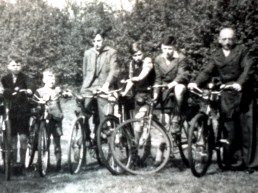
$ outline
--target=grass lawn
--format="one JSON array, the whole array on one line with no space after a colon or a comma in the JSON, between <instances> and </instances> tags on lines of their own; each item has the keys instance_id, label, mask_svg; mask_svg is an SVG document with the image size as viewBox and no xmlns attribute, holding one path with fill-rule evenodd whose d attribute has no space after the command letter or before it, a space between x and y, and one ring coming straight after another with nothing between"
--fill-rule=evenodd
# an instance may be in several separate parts
<instances>
[{"instance_id":1,"label":"grass lawn","mask_svg":"<svg viewBox=\"0 0 258 193\"><path fill-rule=\"evenodd\" d=\"M63 124L64 135L62 140L63 156L63 171L58 173L51 169L45 178L39 177L37 171L31 170L27 171L22 175L13 175L11 181L7 182L4 179L4 175L2 171L0 171L0 193L211 193L215 192L220 193L258 193L258 172L254 172L253 174L247 174L243 172L221 172L217 167L216 163L212 164L208 171L207 175L201 178L197 178L192 175L190 169L184 167L179 159L170 161L166 168L158 173L152 175L144 176L123 175L119 176L112 176L107 169L100 166L96 163L92 163L89 167L83 168L79 174L75 175L71 175L68 170L67 163L67 156L68 140L71 132L69 128L70 128L72 121L75 117L73 111L75 104L73 100L62 103L62 106L64 111L65 117ZM55 161L52 148L51 159L51 164Z\"/></svg>"}]
</instances>

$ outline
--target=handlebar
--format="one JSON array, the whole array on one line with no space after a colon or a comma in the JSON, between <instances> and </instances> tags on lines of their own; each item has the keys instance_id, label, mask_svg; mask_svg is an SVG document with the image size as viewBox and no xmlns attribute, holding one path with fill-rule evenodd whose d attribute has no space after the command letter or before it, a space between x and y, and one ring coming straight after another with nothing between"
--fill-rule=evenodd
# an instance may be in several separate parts
<instances>
[{"instance_id":1,"label":"handlebar","mask_svg":"<svg viewBox=\"0 0 258 193\"><path fill-rule=\"evenodd\" d=\"M59 99L61 97L62 97L66 96L71 97L71 95L72 95L70 91L66 90L64 91L62 91L57 94L54 98L52 98L48 95L42 96L44 97L40 97L34 94L32 98L31 97L31 101L35 102L35 103L43 105L51 101L55 101Z\"/></svg>"},{"instance_id":2,"label":"handlebar","mask_svg":"<svg viewBox=\"0 0 258 193\"><path fill-rule=\"evenodd\" d=\"M215 90L213 90L213 86L209 85L208 88L209 89L202 89L197 86L198 87L189 88L189 91L194 94L205 100L213 100L221 95L221 92L227 90L235 90L233 86L232 85L228 85L222 84L219 89Z\"/></svg>"}]
</instances>

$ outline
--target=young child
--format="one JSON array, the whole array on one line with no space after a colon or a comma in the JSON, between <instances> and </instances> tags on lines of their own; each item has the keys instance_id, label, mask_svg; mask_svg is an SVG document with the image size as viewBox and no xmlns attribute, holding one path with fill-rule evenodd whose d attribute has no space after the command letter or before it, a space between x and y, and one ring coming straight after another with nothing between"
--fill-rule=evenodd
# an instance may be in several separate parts
<instances>
[{"instance_id":1,"label":"young child","mask_svg":"<svg viewBox=\"0 0 258 193\"><path fill-rule=\"evenodd\" d=\"M51 103L49 111L50 115L51 113L51 118L48 124L47 129L49 137L53 134L54 145L56 160L56 170L60 172L61 166L61 146L60 139L63 133L62 132L62 123L63 115L60 103L60 99L58 98L57 100L53 100ZM56 86L56 76L52 70L48 69L43 72L43 79L44 87L37 89L34 95L41 98L48 96L51 99L55 99L61 92L61 91L60 87Z\"/></svg>"},{"instance_id":2,"label":"young child","mask_svg":"<svg viewBox=\"0 0 258 193\"><path fill-rule=\"evenodd\" d=\"M29 78L28 76L21 72L22 70L22 61L20 56L16 55L10 55L8 58L8 64L7 69L8 67L9 73L1 78L1 82L4 89L4 93L5 101L9 101L11 103L10 107L10 112L9 114L11 126L11 137L13 153L12 154L12 162L15 163L17 162L17 154L18 134L20 141L20 162L22 166L24 166L27 141L27 139L29 132L28 128L29 126L29 118L30 110L29 105L26 94L32 95L33 86L33 82ZM25 90L25 92L17 92L16 96L11 94L14 92L21 89Z\"/></svg>"}]
</instances>

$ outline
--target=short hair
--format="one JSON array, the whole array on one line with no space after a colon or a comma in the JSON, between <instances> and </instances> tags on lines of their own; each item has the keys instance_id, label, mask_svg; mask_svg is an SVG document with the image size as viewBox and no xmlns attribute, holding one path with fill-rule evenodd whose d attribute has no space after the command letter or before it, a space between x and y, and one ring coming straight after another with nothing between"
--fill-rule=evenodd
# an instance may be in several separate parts
<instances>
[{"instance_id":1,"label":"short hair","mask_svg":"<svg viewBox=\"0 0 258 193\"><path fill-rule=\"evenodd\" d=\"M13 53L9 55L8 58L8 65L12 60L15 61L17 63L22 63L22 57L18 54Z\"/></svg>"},{"instance_id":2,"label":"short hair","mask_svg":"<svg viewBox=\"0 0 258 193\"><path fill-rule=\"evenodd\" d=\"M106 36L106 34L104 30L99 28L96 28L92 30L91 35L91 39L93 39L98 35L99 35L103 38L107 37Z\"/></svg>"},{"instance_id":3,"label":"short hair","mask_svg":"<svg viewBox=\"0 0 258 193\"><path fill-rule=\"evenodd\" d=\"M56 77L55 72L51 69L45 69L43 72L43 79L46 78L55 78Z\"/></svg>"},{"instance_id":4,"label":"short hair","mask_svg":"<svg viewBox=\"0 0 258 193\"><path fill-rule=\"evenodd\" d=\"M131 55L135 54L136 52L140 51L144 52L145 51L144 48L143 43L141 41L137 41L137 42L132 43L130 47L129 46L129 51Z\"/></svg>"},{"instance_id":5,"label":"short hair","mask_svg":"<svg viewBox=\"0 0 258 193\"><path fill-rule=\"evenodd\" d=\"M164 36L162 40L161 44L169 46L175 46L177 44L176 39L174 36L170 35L166 36Z\"/></svg>"}]
</instances>

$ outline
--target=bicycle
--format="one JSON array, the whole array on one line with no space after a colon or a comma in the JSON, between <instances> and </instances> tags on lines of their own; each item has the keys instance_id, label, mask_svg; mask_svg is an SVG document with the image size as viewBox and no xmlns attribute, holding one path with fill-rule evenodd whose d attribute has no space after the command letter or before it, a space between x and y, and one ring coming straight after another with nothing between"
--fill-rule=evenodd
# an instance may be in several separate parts
<instances>
[{"instance_id":1,"label":"bicycle","mask_svg":"<svg viewBox=\"0 0 258 193\"><path fill-rule=\"evenodd\" d=\"M2 136L3 134L2 141L3 139L1 151L2 153L4 167L5 179L9 181L11 178L11 153L13 152L11 142L11 127L10 120L9 116L10 106L11 101L7 99L4 99L4 113L2 116Z\"/></svg>"},{"instance_id":2,"label":"bicycle","mask_svg":"<svg viewBox=\"0 0 258 193\"><path fill-rule=\"evenodd\" d=\"M229 85L224 87L222 86L220 90L214 90L215 85L211 82L208 86L208 90L203 90L199 88L191 89L189 91L198 97L203 103L203 104L199 111L191 121L191 125L189 130L188 147L188 152L189 164L192 172L195 177L200 177L205 175L211 163L212 159L213 150L215 150L217 154L217 163L220 168L223 169L226 167L223 162L223 154L225 146L228 142L227 140L223 139L223 132L219 125L219 120L220 114L219 103L220 99L221 91L226 89L230 89Z\"/></svg>"},{"instance_id":3,"label":"bicycle","mask_svg":"<svg viewBox=\"0 0 258 193\"><path fill-rule=\"evenodd\" d=\"M11 156L13 152L11 141L11 131L10 114L10 110L12 103L12 97L13 97L20 93L24 93L27 94L27 90L25 89L19 89L18 87L13 90L15 91L4 91L4 102L3 106L4 110L3 114L1 116L2 124L2 136L3 134L2 141L2 148L1 148L4 165L4 167L5 179L9 181L11 178L11 171L12 166L11 164L12 160Z\"/></svg>"},{"instance_id":4,"label":"bicycle","mask_svg":"<svg viewBox=\"0 0 258 193\"><path fill-rule=\"evenodd\" d=\"M32 165L36 151L38 152L37 167L40 176L42 177L46 176L49 164L50 155L49 148L50 144L50 140L47 128L48 128L48 123L50 122L51 116L49 112L51 102L58 100L61 97L65 95L65 96L69 96L68 91L63 91L65 92L60 92L56 97L52 98L49 96L43 96L42 98L35 95L34 96L31 100L32 103L37 105L36 107L32 109L29 127L30 134L29 135L29 139L27 145L25 160L25 168L27 168Z\"/></svg>"},{"instance_id":5,"label":"bicycle","mask_svg":"<svg viewBox=\"0 0 258 193\"><path fill-rule=\"evenodd\" d=\"M68 157L68 161L69 169L71 174L75 174L79 172L83 163L87 163L87 151L92 158L97 160L100 165L105 164L103 165L108 166L105 155L100 156L99 148L104 155L105 150L104 146L102 149L102 144L100 144L98 149L98 140L102 142L106 141L102 139L102 133L98 128L101 123L101 128L104 128L104 125L111 122L105 120L99 124L97 119L98 115L96 108L89 109L85 109L84 102L86 98L92 99L91 103L94 103L98 97L106 99L113 93L118 92L118 90L114 91L110 91L109 93L105 93L100 90L92 92L92 95L84 96L78 96L80 95L75 96L77 105L81 109L75 112L76 118L73 123L72 128L72 132L71 137L69 143ZM94 126L93 132L90 130L89 121L90 118L93 118ZM109 120L114 124L116 123L117 119L114 117L109 116L110 118ZM116 172L112 167L108 167L112 172ZM93 105L88 105L91 106Z\"/></svg>"},{"instance_id":6,"label":"bicycle","mask_svg":"<svg viewBox=\"0 0 258 193\"><path fill-rule=\"evenodd\" d=\"M125 97L121 95L122 88L109 93L108 102L108 109L110 109L104 120L100 123L98 128L96 138L97 136L97 143L99 151L99 153L101 161L106 167L113 175L117 175L123 173L123 171L116 163L113 158L110 148L110 141L111 135L114 130L118 125L122 123L127 119L125 109L125 105L129 100Z\"/></svg>"},{"instance_id":7,"label":"bicycle","mask_svg":"<svg viewBox=\"0 0 258 193\"><path fill-rule=\"evenodd\" d=\"M174 157L175 154L173 146L176 144L182 157L184 162L187 164L187 160L186 156L185 147L182 147L186 144L187 136L187 129L184 124L183 116L181 116L180 125L180 134L178 135L171 134L171 125L167 128L165 128L160 120L155 116L153 112L155 108L154 106L156 102L152 99L145 102L149 108L147 115L141 118L136 118L130 119L121 124L116 128L112 134L111 141L111 150L114 158L118 165L126 171L132 174L148 174L156 172L164 168L168 161L170 157ZM141 134L139 138L136 137L135 132L135 128L141 129ZM157 86L166 88L168 86L164 85L155 85L149 89L152 89ZM161 157L161 160L157 160L157 157ZM116 151L119 150L119 153ZM172 109L169 110L173 111Z\"/></svg>"}]
</instances>

